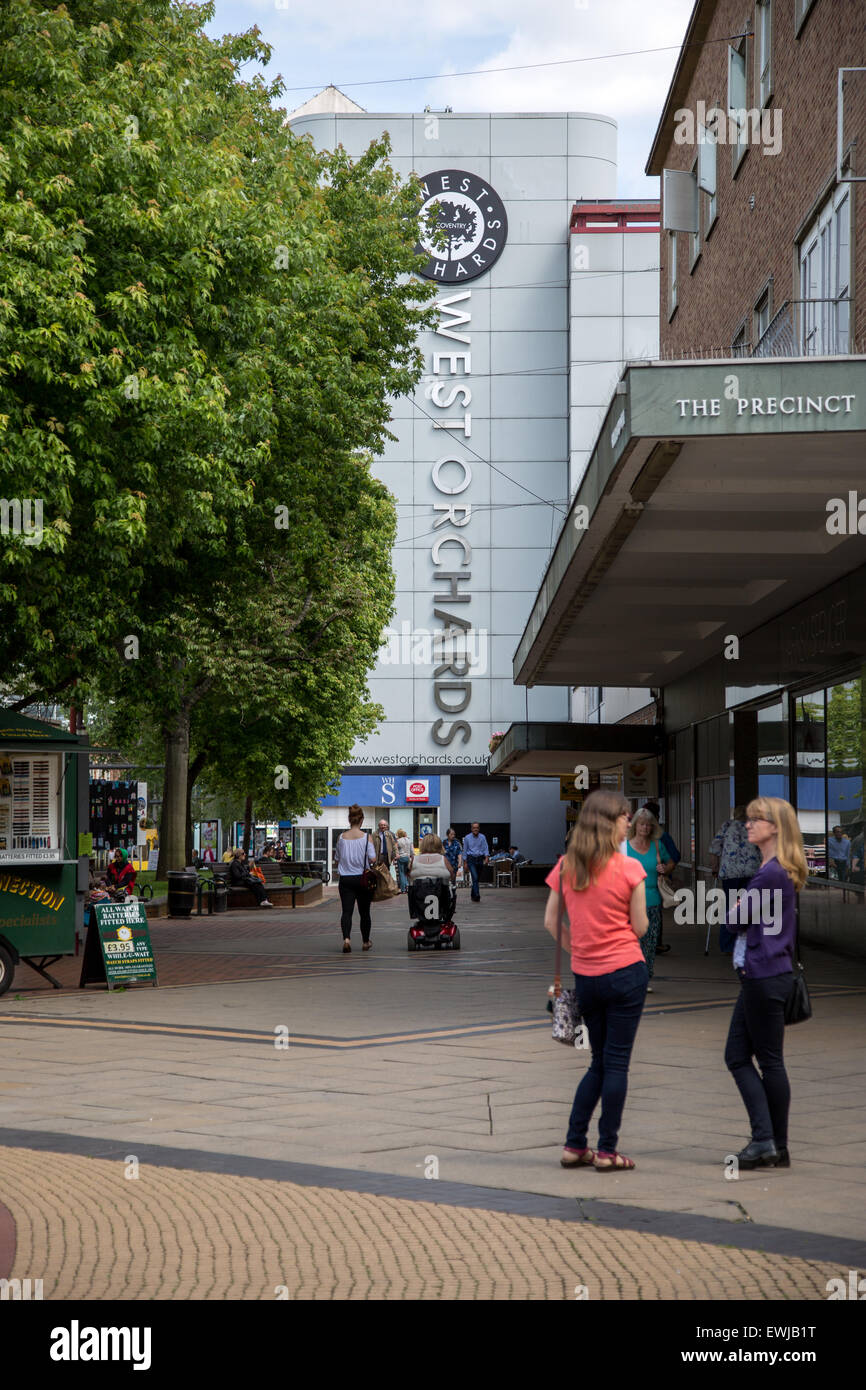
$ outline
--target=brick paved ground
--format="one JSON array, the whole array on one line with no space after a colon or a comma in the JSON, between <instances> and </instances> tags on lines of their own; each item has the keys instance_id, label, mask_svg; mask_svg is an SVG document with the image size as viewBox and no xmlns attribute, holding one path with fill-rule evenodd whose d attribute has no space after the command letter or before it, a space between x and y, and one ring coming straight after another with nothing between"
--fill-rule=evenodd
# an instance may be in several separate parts
<instances>
[{"instance_id":1,"label":"brick paved ground","mask_svg":"<svg viewBox=\"0 0 866 1390\"><path fill-rule=\"evenodd\" d=\"M78 1278L62 1244L88 1225L65 1217L62 1241L39 1202L75 1211L80 1193L98 1203L104 1180L81 1182L111 1155L105 1205L95 1219L97 1269L113 1269L128 1241L138 1251L145 1193L194 1247L225 1229L220 1255L249 1298L269 1297L247 1271L255 1202L278 1199L287 1232L324 1202L336 1234L359 1212L378 1212L404 1262L414 1239L430 1250L429 1222L464 1279L506 1298L531 1285L536 1296L562 1297L563 1266L549 1248L569 1241L568 1280L595 1286L591 1296L714 1296L783 1297L786 1278L802 1297L824 1297L825 1281L866 1263L864 1183L866 963L809 952L806 962L815 999L815 1019L789 1032L786 1047L793 1087L792 1170L725 1176L725 1158L748 1137L742 1104L721 1060L736 985L728 962L715 953L704 959L702 930L671 928L672 952L657 962L656 988L638 1034L621 1144L639 1163L634 1174L565 1173L557 1164L571 1100L587 1055L552 1044L544 1004L553 946L541 928L542 890L486 891L478 908L460 898L461 953L408 954L404 900L374 908L374 951L342 956L333 899L300 915L279 911L152 925L162 988L29 990L24 972L0 1005L0 1198L21 1222L16 1270L24 1278L21 1250L42 1231L54 1280ZM162 1173L130 1183L117 1176L127 1153L151 1153ZM514 1268L490 1263L486 1249L520 1239L529 1251ZM378 1255L369 1292L392 1273L390 1246ZM112 1223L126 1204L133 1234L117 1236ZM439 1183L420 1180L430 1156L439 1163ZM351 1269L352 1288L366 1289L363 1261ZM221 1205L237 1212L238 1230L216 1215ZM204 1163L231 1165L221 1174L189 1170ZM320 1270L320 1297L335 1289ZM288 1049L274 1044L287 1031Z\"/></svg>"},{"instance_id":2,"label":"brick paved ground","mask_svg":"<svg viewBox=\"0 0 866 1390\"><path fill-rule=\"evenodd\" d=\"M9 1277L43 1279L43 1299L336 1299L575 1299L732 1299L777 1300L826 1298L827 1280L838 1276L840 1265L568 1222L273 1181L142 1165L137 1178L125 1177L130 1163L15 1149L0 1149L0 1188L17 1229L17 1246Z\"/></svg>"}]
</instances>

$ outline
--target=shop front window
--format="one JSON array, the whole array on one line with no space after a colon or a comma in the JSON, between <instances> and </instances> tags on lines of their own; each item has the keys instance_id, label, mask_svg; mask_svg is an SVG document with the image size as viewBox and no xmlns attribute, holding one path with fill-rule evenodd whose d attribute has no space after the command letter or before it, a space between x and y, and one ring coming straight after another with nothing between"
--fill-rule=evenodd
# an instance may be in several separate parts
<instances>
[{"instance_id":1,"label":"shop front window","mask_svg":"<svg viewBox=\"0 0 866 1390\"><path fill-rule=\"evenodd\" d=\"M811 875L827 876L826 820L827 816L826 775L826 718L824 689L795 698L796 802L800 827L803 837L808 868Z\"/></svg>"},{"instance_id":2,"label":"shop front window","mask_svg":"<svg viewBox=\"0 0 866 1390\"><path fill-rule=\"evenodd\" d=\"M831 878L864 885L863 813L862 808L862 717L861 682L859 678L832 686L827 692L826 714L827 734L827 865Z\"/></svg>"},{"instance_id":3,"label":"shop front window","mask_svg":"<svg viewBox=\"0 0 866 1390\"><path fill-rule=\"evenodd\" d=\"M295 841L294 859L305 862L320 860L327 862L328 858L328 827L296 827L294 831Z\"/></svg>"},{"instance_id":4,"label":"shop front window","mask_svg":"<svg viewBox=\"0 0 866 1390\"><path fill-rule=\"evenodd\" d=\"M762 796L776 796L790 801L790 782L788 764L788 730L784 700L780 700L775 703L757 711L757 762L758 778L757 795Z\"/></svg>"}]
</instances>

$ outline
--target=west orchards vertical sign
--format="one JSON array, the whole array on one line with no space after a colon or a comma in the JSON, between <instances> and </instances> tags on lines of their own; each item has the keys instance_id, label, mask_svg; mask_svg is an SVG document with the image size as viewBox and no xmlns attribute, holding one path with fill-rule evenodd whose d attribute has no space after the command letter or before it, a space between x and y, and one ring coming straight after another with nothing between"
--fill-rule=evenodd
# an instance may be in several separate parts
<instances>
[{"instance_id":1,"label":"west orchards vertical sign","mask_svg":"<svg viewBox=\"0 0 866 1390\"><path fill-rule=\"evenodd\" d=\"M443 713L431 724L431 736L435 744L448 747L460 734L463 745L471 740L472 669L485 638L474 626L471 588L472 539L471 461L454 446L472 435L471 289L465 288L437 300L440 317L435 334L426 394L437 414L431 428L442 433L443 450L432 465L433 488L446 500L433 502L432 533L434 647L433 692L435 707ZM499 257L507 239L507 216L500 196L481 178L462 170L448 169L428 174L421 183L425 198L420 215L423 228L417 249L430 255L421 275L454 286L486 274Z\"/></svg>"}]
</instances>

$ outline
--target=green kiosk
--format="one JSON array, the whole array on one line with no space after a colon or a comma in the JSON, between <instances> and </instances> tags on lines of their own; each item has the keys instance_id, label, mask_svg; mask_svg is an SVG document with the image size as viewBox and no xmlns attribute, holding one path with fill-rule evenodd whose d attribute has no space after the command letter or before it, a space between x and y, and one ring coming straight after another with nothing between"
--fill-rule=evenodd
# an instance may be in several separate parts
<instances>
[{"instance_id":1,"label":"green kiosk","mask_svg":"<svg viewBox=\"0 0 866 1390\"><path fill-rule=\"evenodd\" d=\"M58 989L61 985L48 973L48 967L76 949L76 934L83 931L83 902L88 883L88 855L79 855L79 825L87 831L89 818L88 736L71 734L53 725L0 708L0 996L10 988L16 964L22 959Z\"/></svg>"}]
</instances>

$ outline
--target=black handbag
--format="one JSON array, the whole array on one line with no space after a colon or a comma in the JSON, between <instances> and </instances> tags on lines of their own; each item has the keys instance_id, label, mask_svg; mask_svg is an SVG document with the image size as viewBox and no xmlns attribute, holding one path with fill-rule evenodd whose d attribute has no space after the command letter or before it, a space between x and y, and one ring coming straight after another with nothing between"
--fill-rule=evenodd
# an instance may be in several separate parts
<instances>
[{"instance_id":1,"label":"black handbag","mask_svg":"<svg viewBox=\"0 0 866 1390\"><path fill-rule=\"evenodd\" d=\"M799 958L799 903L797 903L796 914L796 926L794 976L789 995L786 1001L784 1011L784 1021L786 1025L793 1025L809 1019L812 1015L812 1006L803 968Z\"/></svg>"},{"instance_id":2,"label":"black handbag","mask_svg":"<svg viewBox=\"0 0 866 1390\"><path fill-rule=\"evenodd\" d=\"M362 883L362 887L371 893L374 893L378 886L379 880L374 868L369 867L369 860L366 856L366 848L365 850L365 867L361 875ZM366 833L366 844L371 844L371 837L369 832Z\"/></svg>"}]
</instances>

